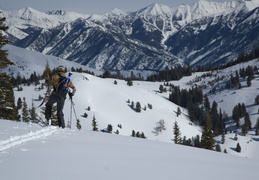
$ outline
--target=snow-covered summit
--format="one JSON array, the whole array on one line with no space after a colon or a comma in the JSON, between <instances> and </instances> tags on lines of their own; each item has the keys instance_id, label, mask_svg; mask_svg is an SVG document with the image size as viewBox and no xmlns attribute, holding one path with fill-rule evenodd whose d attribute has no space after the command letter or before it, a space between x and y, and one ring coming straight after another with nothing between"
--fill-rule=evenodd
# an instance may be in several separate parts
<instances>
[{"instance_id":1,"label":"snow-covered summit","mask_svg":"<svg viewBox=\"0 0 259 180\"><path fill-rule=\"evenodd\" d=\"M17 38L21 39L27 36L28 34L24 31L22 30L26 29L31 26L34 27L43 28L45 29L52 28L59 25L61 23L70 22L75 20L79 18L85 18L89 17L89 15L85 15L73 12L58 11L54 11L46 13L41 12L34 9L30 7L26 7L28 8L23 8L18 10L12 11L2 11L1 17L2 16L7 18L6 23L6 24L9 28L7 32L11 34L14 34Z\"/></svg>"}]
</instances>

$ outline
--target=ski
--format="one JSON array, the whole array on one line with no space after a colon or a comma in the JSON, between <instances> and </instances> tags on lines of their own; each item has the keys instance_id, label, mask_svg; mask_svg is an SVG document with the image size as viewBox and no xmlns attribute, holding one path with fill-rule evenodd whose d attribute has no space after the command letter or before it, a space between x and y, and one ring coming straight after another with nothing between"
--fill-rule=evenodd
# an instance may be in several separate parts
<instances>
[{"instance_id":1,"label":"ski","mask_svg":"<svg viewBox=\"0 0 259 180\"><path fill-rule=\"evenodd\" d=\"M39 123L38 124L42 127L51 126L51 120L47 121L43 119L43 118L38 115L37 116L39 119Z\"/></svg>"}]
</instances>

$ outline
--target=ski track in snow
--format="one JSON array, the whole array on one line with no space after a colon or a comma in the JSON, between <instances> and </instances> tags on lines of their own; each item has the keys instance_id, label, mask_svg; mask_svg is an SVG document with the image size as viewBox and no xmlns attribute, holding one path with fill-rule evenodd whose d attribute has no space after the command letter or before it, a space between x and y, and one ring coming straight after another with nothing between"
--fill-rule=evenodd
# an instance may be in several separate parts
<instances>
[{"instance_id":1,"label":"ski track in snow","mask_svg":"<svg viewBox=\"0 0 259 180\"><path fill-rule=\"evenodd\" d=\"M16 146L24 143L27 142L37 139L43 138L51 135L59 129L56 127L51 126L33 132L31 131L28 133L23 135L17 136L11 136L9 139L0 141L0 152L2 152Z\"/></svg>"}]
</instances>

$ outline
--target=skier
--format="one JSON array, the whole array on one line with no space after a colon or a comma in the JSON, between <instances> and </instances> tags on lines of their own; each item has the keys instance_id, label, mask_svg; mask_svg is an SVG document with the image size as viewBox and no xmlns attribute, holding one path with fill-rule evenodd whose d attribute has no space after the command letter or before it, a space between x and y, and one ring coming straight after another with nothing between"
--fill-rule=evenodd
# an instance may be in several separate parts
<instances>
[{"instance_id":1,"label":"skier","mask_svg":"<svg viewBox=\"0 0 259 180\"><path fill-rule=\"evenodd\" d=\"M51 113L52 107L54 103L57 103L57 115L59 127L65 128L65 124L63 110L64 105L67 93L69 94L70 98L75 94L76 90L75 86L73 84L70 80L70 78L68 82L67 80L68 80L65 73L65 69L63 66L59 66L57 70L59 71L51 77L52 78L46 80L46 83L49 84L49 83L53 86L53 90L51 94L47 103L46 102L45 117L48 125L49 124L51 123L50 119L51 117ZM73 89L71 90L73 91L68 93L68 88L69 88ZM65 90L63 89L65 86ZM64 83L67 82L67 84Z\"/></svg>"}]
</instances>

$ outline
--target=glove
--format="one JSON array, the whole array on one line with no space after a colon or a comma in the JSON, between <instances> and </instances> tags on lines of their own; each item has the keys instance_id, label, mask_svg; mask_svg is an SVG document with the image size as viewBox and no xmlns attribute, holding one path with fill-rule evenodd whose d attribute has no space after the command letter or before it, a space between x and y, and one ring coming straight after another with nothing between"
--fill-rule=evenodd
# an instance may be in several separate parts
<instances>
[{"instance_id":1,"label":"glove","mask_svg":"<svg viewBox=\"0 0 259 180\"><path fill-rule=\"evenodd\" d=\"M73 93L69 92L69 96L72 100L72 97L75 95Z\"/></svg>"}]
</instances>

